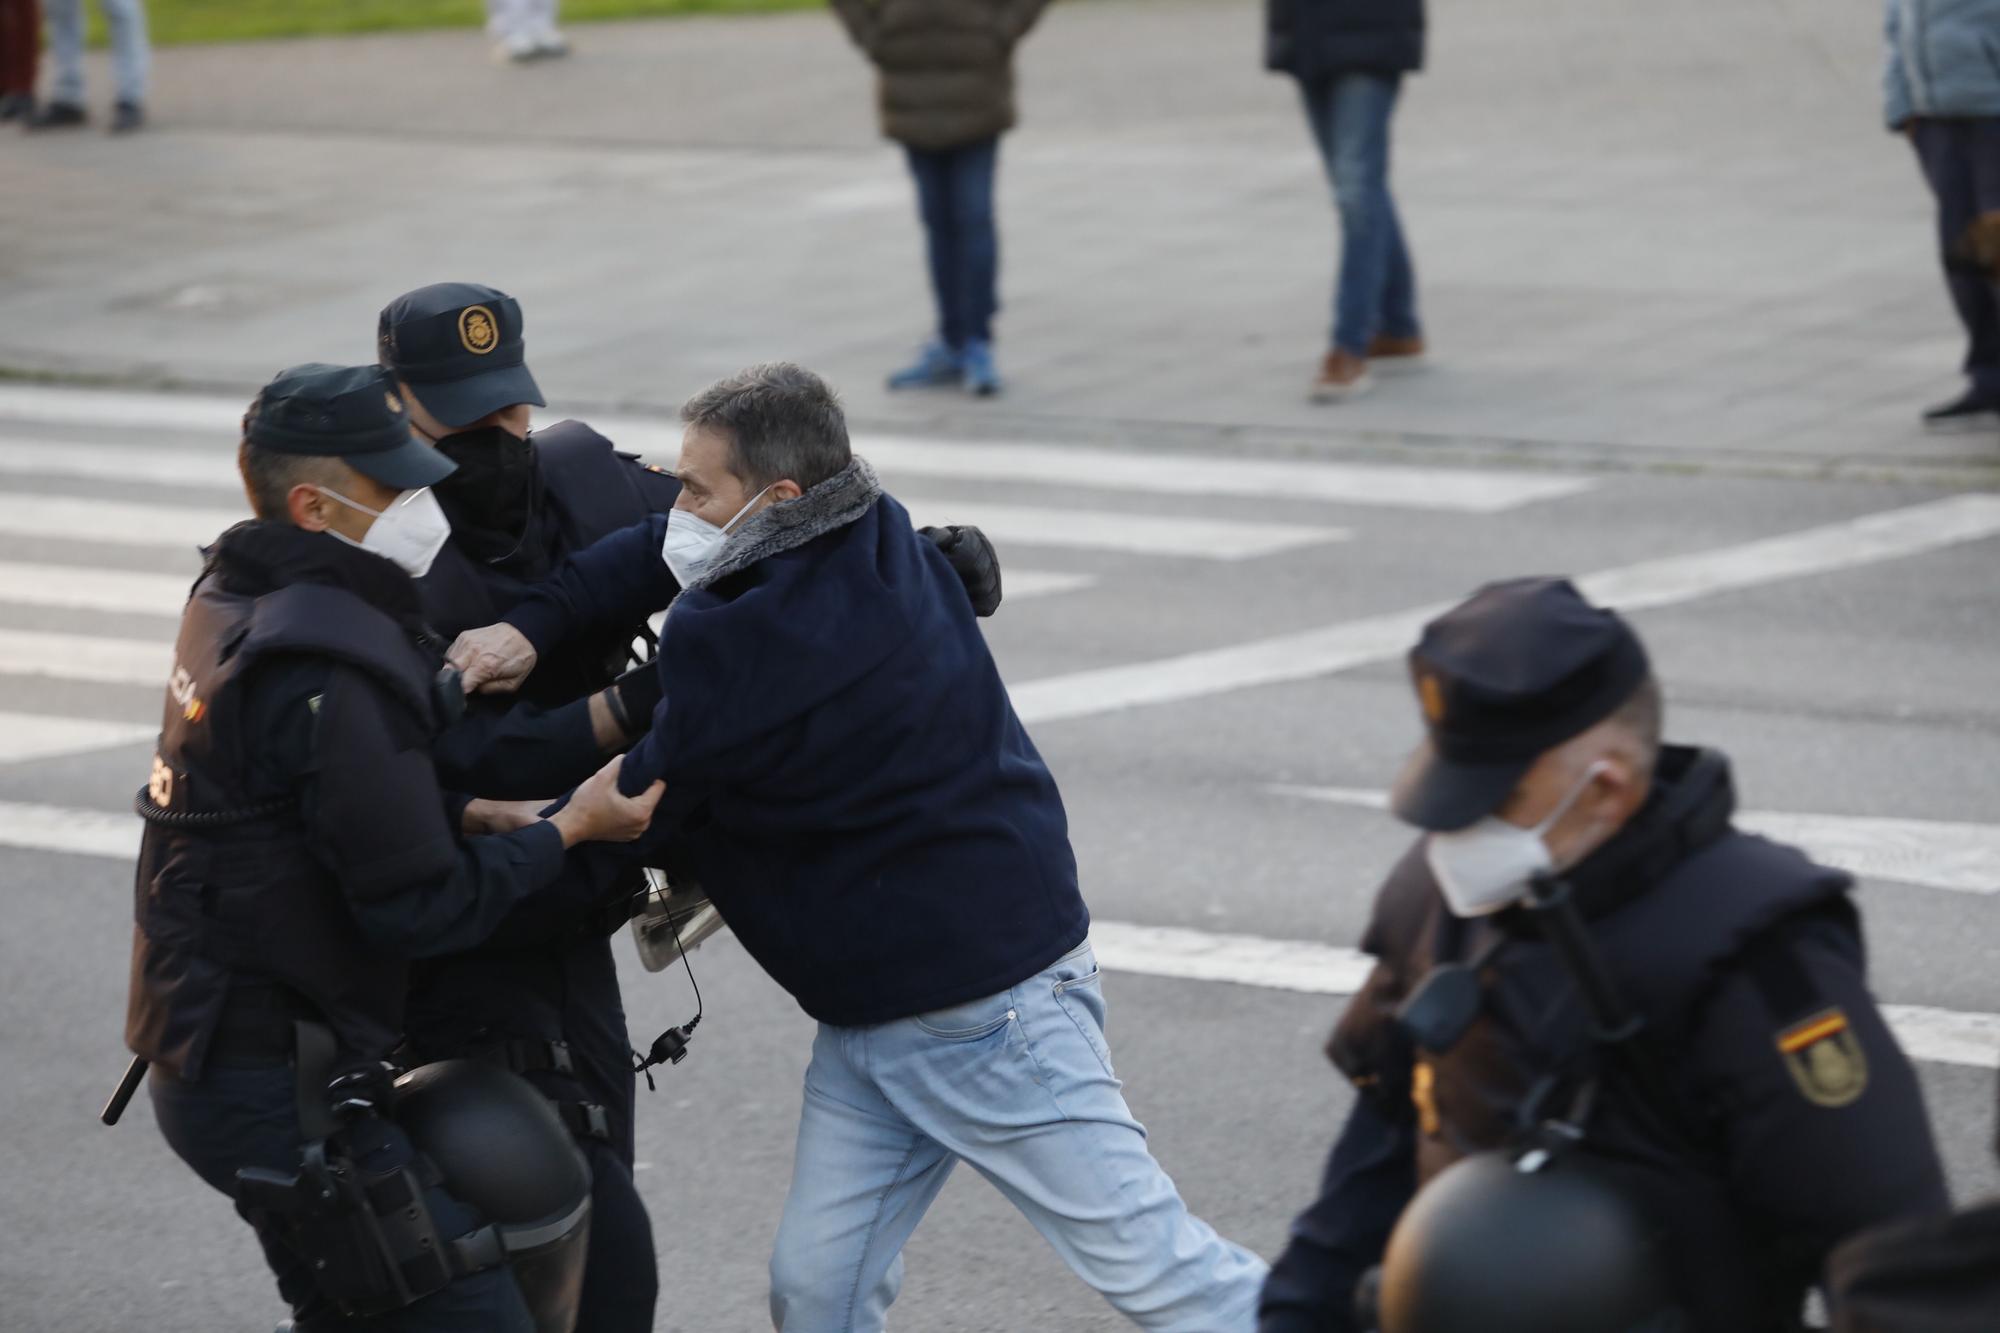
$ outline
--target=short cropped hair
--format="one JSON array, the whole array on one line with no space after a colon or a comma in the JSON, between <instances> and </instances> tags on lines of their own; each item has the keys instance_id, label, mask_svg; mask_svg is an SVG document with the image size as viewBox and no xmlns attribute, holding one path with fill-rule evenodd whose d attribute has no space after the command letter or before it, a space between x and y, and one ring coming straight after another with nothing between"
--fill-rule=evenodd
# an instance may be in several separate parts
<instances>
[{"instance_id":1,"label":"short cropped hair","mask_svg":"<svg viewBox=\"0 0 2000 1333\"><path fill-rule=\"evenodd\" d=\"M313 484L337 488L343 479L338 459L284 452L258 446L245 439L239 445L238 466L252 511L259 520L284 520L287 516L287 496L299 484Z\"/></svg>"},{"instance_id":2,"label":"short cropped hair","mask_svg":"<svg viewBox=\"0 0 2000 1333\"><path fill-rule=\"evenodd\" d=\"M751 367L724 379L691 398L682 409L683 422L727 435L732 451L732 472L752 487L762 488L789 479L806 491L841 472L851 462L852 454L844 413L836 394L817 374L791 363L770 363Z\"/></svg>"},{"instance_id":3,"label":"short cropped hair","mask_svg":"<svg viewBox=\"0 0 2000 1333\"><path fill-rule=\"evenodd\" d=\"M1616 727L1630 736L1636 746L1641 769L1650 772L1655 765L1662 740L1664 713L1663 694L1656 678L1649 673L1609 719Z\"/></svg>"}]
</instances>

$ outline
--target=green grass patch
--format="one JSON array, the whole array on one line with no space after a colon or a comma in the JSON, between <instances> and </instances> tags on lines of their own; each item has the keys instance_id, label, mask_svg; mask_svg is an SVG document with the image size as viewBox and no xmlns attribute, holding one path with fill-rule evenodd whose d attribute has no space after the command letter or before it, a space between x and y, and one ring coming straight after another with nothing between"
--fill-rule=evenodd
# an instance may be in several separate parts
<instances>
[{"instance_id":1,"label":"green grass patch","mask_svg":"<svg viewBox=\"0 0 2000 1333\"><path fill-rule=\"evenodd\" d=\"M152 40L159 45L441 28L481 27L485 16L482 0L147 0ZM560 18L565 23L621 18L660 17L701 13L751 13L821 7L825 0L563 0ZM102 21L92 5L92 40L103 41Z\"/></svg>"}]
</instances>

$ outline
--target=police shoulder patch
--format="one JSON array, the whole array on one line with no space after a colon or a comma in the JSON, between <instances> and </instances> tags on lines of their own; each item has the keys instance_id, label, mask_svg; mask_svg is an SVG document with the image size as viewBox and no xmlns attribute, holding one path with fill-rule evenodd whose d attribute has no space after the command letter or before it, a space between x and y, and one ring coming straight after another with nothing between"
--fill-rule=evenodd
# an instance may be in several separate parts
<instances>
[{"instance_id":1,"label":"police shoulder patch","mask_svg":"<svg viewBox=\"0 0 2000 1333\"><path fill-rule=\"evenodd\" d=\"M1869 1074L1866 1056L1843 1010L1834 1006L1779 1031L1774 1040L1787 1071L1803 1096L1815 1105L1836 1109L1854 1103L1866 1089Z\"/></svg>"}]
</instances>

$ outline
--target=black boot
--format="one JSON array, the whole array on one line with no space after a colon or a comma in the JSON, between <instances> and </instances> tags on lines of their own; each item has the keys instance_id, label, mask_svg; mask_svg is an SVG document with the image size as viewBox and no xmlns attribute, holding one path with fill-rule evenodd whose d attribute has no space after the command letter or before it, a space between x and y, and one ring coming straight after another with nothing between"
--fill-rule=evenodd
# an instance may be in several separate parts
<instances>
[{"instance_id":1,"label":"black boot","mask_svg":"<svg viewBox=\"0 0 2000 1333\"><path fill-rule=\"evenodd\" d=\"M145 116L142 106L136 102L120 101L115 105L113 120L108 130L114 134L134 132L145 124Z\"/></svg>"},{"instance_id":2,"label":"black boot","mask_svg":"<svg viewBox=\"0 0 2000 1333\"><path fill-rule=\"evenodd\" d=\"M87 122L87 112L83 106L73 103L56 101L48 103L33 112L26 121L26 129L33 131L81 126Z\"/></svg>"},{"instance_id":3,"label":"black boot","mask_svg":"<svg viewBox=\"0 0 2000 1333\"><path fill-rule=\"evenodd\" d=\"M1933 407L1923 413L1923 422L1928 427L1941 430L1959 430L2000 426L2000 396L1974 387L1956 399Z\"/></svg>"}]
</instances>

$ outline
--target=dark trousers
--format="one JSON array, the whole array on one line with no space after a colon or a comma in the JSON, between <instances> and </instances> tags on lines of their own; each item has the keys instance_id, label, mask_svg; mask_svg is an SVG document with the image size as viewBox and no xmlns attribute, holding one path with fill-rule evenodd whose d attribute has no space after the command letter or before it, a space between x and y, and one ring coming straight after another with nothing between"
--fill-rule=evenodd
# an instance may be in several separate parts
<instances>
[{"instance_id":1,"label":"dark trousers","mask_svg":"<svg viewBox=\"0 0 2000 1333\"><path fill-rule=\"evenodd\" d=\"M1962 243L1967 229L1980 214L2000 211L2000 117L1951 119L1922 118L1912 122L1911 140L1937 202L1940 244L1947 255ZM1952 300L1969 339L1964 368L1978 393L2000 404L2000 287L1989 274L1970 272L1947 263L1945 274Z\"/></svg>"},{"instance_id":2,"label":"dark trousers","mask_svg":"<svg viewBox=\"0 0 2000 1333\"><path fill-rule=\"evenodd\" d=\"M38 0L0 0L0 96L32 94L35 86L41 39L41 21Z\"/></svg>"},{"instance_id":3,"label":"dark trousers","mask_svg":"<svg viewBox=\"0 0 2000 1333\"><path fill-rule=\"evenodd\" d=\"M292 1173L300 1167L302 1148L293 1071L284 1065L208 1068L199 1081L185 1082L156 1068L149 1078L149 1090L157 1122L170 1147L212 1187L235 1199L237 1171L248 1166ZM398 1312L368 1319L344 1319L315 1290L307 1261L261 1227L257 1230L265 1256L303 1333L534 1333L534 1323L507 1269L495 1269L469 1276ZM415 1153L406 1136L390 1122L376 1121L351 1131L349 1149L372 1171L410 1162ZM480 1224L473 1211L434 1188L426 1196L439 1230L448 1237L462 1234Z\"/></svg>"},{"instance_id":4,"label":"dark trousers","mask_svg":"<svg viewBox=\"0 0 2000 1333\"><path fill-rule=\"evenodd\" d=\"M1389 184L1391 122L1400 87L1400 75L1353 71L1300 82L1305 113L1335 196L1342 241L1329 346L1363 358L1376 335L1404 338L1420 336L1414 269Z\"/></svg>"},{"instance_id":5,"label":"dark trousers","mask_svg":"<svg viewBox=\"0 0 2000 1333\"><path fill-rule=\"evenodd\" d=\"M992 319L998 308L997 281L999 250L994 205L998 137L943 151L906 148L926 235L931 280L937 308L939 339L957 351L971 342L992 340Z\"/></svg>"}]
</instances>

